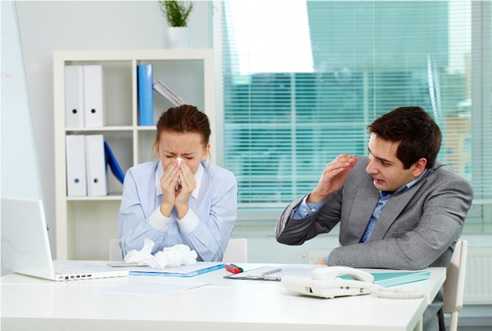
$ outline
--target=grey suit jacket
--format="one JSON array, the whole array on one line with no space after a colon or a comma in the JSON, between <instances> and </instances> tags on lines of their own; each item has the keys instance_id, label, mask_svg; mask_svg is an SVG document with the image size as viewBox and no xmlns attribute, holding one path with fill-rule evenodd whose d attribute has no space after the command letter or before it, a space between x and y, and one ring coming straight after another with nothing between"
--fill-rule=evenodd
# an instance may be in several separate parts
<instances>
[{"instance_id":1,"label":"grey suit jacket","mask_svg":"<svg viewBox=\"0 0 492 331\"><path fill-rule=\"evenodd\" d=\"M277 225L276 234L278 242L290 245L300 245L319 234L328 232L340 221L339 240L342 246L333 250L328 257L328 265L342 265L363 268L422 269L431 266L445 266L449 263L456 241L461 234L466 215L472 203L472 188L464 179L445 169L442 164L437 163L421 180L405 192L392 196L385 206L369 241L363 244L359 243L378 199L378 191L374 186L371 178L365 171L368 159L362 157L349 175L343 187L328 197L318 211L301 220L292 220L293 211L302 201L303 197L292 202L283 212Z\"/></svg>"}]
</instances>

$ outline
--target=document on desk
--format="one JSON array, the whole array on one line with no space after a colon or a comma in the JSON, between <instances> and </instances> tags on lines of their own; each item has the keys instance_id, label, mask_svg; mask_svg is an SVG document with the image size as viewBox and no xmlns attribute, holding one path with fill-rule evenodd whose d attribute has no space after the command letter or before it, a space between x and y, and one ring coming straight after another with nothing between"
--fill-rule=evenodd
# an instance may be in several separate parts
<instances>
[{"instance_id":1,"label":"document on desk","mask_svg":"<svg viewBox=\"0 0 492 331\"><path fill-rule=\"evenodd\" d=\"M101 290L108 295L131 295L140 296L157 295L155 296L171 295L179 292L191 290L210 285L206 282L199 282L192 280L184 282L170 279L172 278L144 278L136 277L128 280L128 282L121 282L113 286L107 286Z\"/></svg>"},{"instance_id":2,"label":"document on desk","mask_svg":"<svg viewBox=\"0 0 492 331\"><path fill-rule=\"evenodd\" d=\"M203 274L214 271L219 270L224 268L224 264L220 263L208 262L198 262L198 263L190 265L185 266L173 267L162 269L158 269L147 267L141 267L135 268L130 269L129 276L156 276L175 277L179 277L184 278L197 276Z\"/></svg>"}]
</instances>

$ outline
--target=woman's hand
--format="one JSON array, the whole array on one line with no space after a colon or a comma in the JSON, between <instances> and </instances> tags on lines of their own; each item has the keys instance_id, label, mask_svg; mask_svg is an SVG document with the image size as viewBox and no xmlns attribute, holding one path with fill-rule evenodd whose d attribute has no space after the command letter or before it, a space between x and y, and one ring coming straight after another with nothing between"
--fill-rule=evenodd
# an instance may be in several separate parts
<instances>
[{"instance_id":1,"label":"woman's hand","mask_svg":"<svg viewBox=\"0 0 492 331\"><path fill-rule=\"evenodd\" d=\"M357 163L357 159L355 156L345 155L339 155L335 160L328 164L324 170L316 187L310 194L307 200L310 203L317 203L327 198L328 195L338 190L342 187L350 172Z\"/></svg>"},{"instance_id":2,"label":"woman's hand","mask_svg":"<svg viewBox=\"0 0 492 331\"><path fill-rule=\"evenodd\" d=\"M163 194L163 200L160 207L161 214L166 217L170 217L173 208L175 204L176 196L176 187L178 183L179 173L179 167L176 161L163 175L160 180L160 184L161 190Z\"/></svg>"},{"instance_id":3,"label":"woman's hand","mask_svg":"<svg viewBox=\"0 0 492 331\"><path fill-rule=\"evenodd\" d=\"M181 185L180 189L176 193L175 201L175 205L177 213L179 219L183 218L186 214L188 210L188 203L190 196L195 188L196 188L196 184L194 176L190 168L183 162L180 166L178 175L180 180Z\"/></svg>"}]
</instances>

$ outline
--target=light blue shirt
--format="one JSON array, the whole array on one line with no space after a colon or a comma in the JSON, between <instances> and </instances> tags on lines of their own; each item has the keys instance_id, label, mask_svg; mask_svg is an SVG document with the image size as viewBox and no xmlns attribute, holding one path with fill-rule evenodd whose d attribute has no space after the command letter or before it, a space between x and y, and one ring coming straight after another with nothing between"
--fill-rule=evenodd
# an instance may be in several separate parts
<instances>
[{"instance_id":1,"label":"light blue shirt","mask_svg":"<svg viewBox=\"0 0 492 331\"><path fill-rule=\"evenodd\" d=\"M163 171L160 161L155 161L137 165L129 169L125 177L122 200L118 218L121 250L125 256L130 249L142 249L145 237L154 240L153 253L166 247L170 247L179 244L185 244L197 252L200 260L205 261L217 261L221 260L237 217L237 183L233 174L229 171L220 167L213 165L206 161L201 163L195 177L197 186L190 197L188 212L182 219L178 220L175 209L168 218L161 214L160 207L163 197L159 184Z\"/></svg>"},{"instance_id":2,"label":"light blue shirt","mask_svg":"<svg viewBox=\"0 0 492 331\"><path fill-rule=\"evenodd\" d=\"M404 185L397 190L393 192L388 192L380 191L378 194L378 200L376 205L369 219L368 223L364 232L360 240L360 243L364 243L368 241L374 230L376 224L382 212L384 207L391 197L394 195L400 194L411 188L413 186L422 178L427 174L428 170L425 170L421 175L405 185ZM319 210L323 204L323 202L315 203L307 203L307 194L301 203L295 210L293 216L293 220L301 220L315 212Z\"/></svg>"}]
</instances>

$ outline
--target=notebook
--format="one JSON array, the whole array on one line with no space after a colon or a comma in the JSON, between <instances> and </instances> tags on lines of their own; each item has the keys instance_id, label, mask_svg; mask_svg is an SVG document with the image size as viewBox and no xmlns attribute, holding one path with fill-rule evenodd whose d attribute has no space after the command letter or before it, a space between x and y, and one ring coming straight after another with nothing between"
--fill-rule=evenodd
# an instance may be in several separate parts
<instances>
[{"instance_id":1,"label":"notebook","mask_svg":"<svg viewBox=\"0 0 492 331\"><path fill-rule=\"evenodd\" d=\"M429 271L416 271L414 272L371 272L375 279L375 283L384 287L389 287L401 285L408 284L429 279L431 274Z\"/></svg>"},{"instance_id":2,"label":"notebook","mask_svg":"<svg viewBox=\"0 0 492 331\"><path fill-rule=\"evenodd\" d=\"M129 276L154 276L177 277L185 278L188 277L193 277L210 272L222 269L224 268L224 264L220 263L208 262L200 262L191 265L176 267L166 268L162 270L148 267L142 267L134 268L130 269Z\"/></svg>"}]
</instances>

